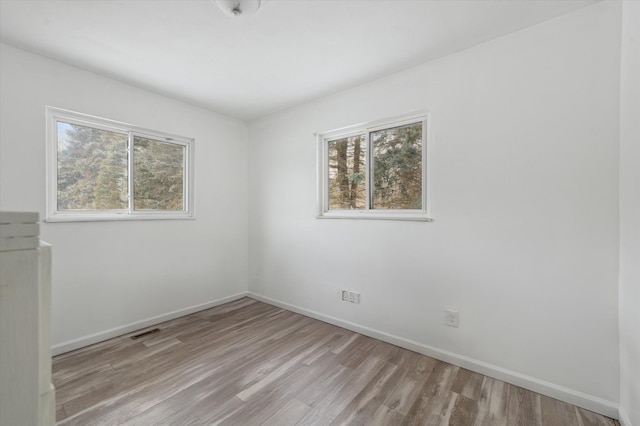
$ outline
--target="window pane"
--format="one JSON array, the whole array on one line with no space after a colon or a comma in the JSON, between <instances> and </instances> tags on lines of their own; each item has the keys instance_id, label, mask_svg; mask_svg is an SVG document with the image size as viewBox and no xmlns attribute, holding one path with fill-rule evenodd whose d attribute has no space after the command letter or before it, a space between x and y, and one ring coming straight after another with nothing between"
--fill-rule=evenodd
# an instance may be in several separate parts
<instances>
[{"instance_id":1,"label":"window pane","mask_svg":"<svg viewBox=\"0 0 640 426\"><path fill-rule=\"evenodd\" d=\"M373 132L371 136L373 151L373 203L372 208L379 209L422 209L422 122Z\"/></svg>"},{"instance_id":2,"label":"window pane","mask_svg":"<svg viewBox=\"0 0 640 426\"><path fill-rule=\"evenodd\" d=\"M185 147L174 143L168 143L136 136L134 140L134 210L153 210L180 211L184 210L184 179Z\"/></svg>"},{"instance_id":3,"label":"window pane","mask_svg":"<svg viewBox=\"0 0 640 426\"><path fill-rule=\"evenodd\" d=\"M365 185L366 173L366 140L363 135L359 135L328 142L329 170L329 209L364 209L366 201Z\"/></svg>"},{"instance_id":4,"label":"window pane","mask_svg":"<svg viewBox=\"0 0 640 426\"><path fill-rule=\"evenodd\" d=\"M117 210L127 209L127 150L128 138L126 134L119 133L57 121L57 204L58 210Z\"/></svg>"}]
</instances>

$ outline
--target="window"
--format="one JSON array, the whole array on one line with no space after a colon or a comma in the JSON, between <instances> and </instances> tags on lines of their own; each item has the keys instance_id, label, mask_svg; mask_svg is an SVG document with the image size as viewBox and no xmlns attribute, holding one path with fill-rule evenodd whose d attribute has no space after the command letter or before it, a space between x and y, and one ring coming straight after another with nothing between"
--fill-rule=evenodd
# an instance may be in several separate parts
<instances>
[{"instance_id":1,"label":"window","mask_svg":"<svg viewBox=\"0 0 640 426\"><path fill-rule=\"evenodd\" d=\"M416 220L430 221L428 212L427 169L427 116L411 116L318 134L319 155L318 178L318 218L350 218Z\"/></svg>"},{"instance_id":2,"label":"window","mask_svg":"<svg viewBox=\"0 0 640 426\"><path fill-rule=\"evenodd\" d=\"M134 219L178 219L193 218L193 155L194 143L192 139L169 135L83 114L47 107L48 132L47 137L48 168L47 203L47 221L80 221Z\"/></svg>"}]
</instances>

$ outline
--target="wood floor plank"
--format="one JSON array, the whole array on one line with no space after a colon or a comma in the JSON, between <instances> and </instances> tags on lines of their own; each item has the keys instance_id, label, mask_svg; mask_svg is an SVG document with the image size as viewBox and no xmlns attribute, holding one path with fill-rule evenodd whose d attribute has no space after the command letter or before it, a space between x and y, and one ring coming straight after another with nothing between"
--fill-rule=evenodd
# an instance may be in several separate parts
<instances>
[{"instance_id":1,"label":"wood floor plank","mask_svg":"<svg viewBox=\"0 0 640 426\"><path fill-rule=\"evenodd\" d=\"M516 386L510 385L509 396L509 407L507 424L517 426L542 426L542 419L540 403L540 395Z\"/></svg>"},{"instance_id":2,"label":"wood floor plank","mask_svg":"<svg viewBox=\"0 0 640 426\"><path fill-rule=\"evenodd\" d=\"M118 355L125 351L130 351L127 353L134 353L141 349L141 345L130 349L120 338L109 340L109 345L92 350L81 349L78 354L77 358L65 357L61 359L54 358L52 364L52 376L56 383L61 385L66 382L82 376L95 370L103 365L110 365L112 361L118 357Z\"/></svg>"},{"instance_id":3,"label":"wood floor plank","mask_svg":"<svg viewBox=\"0 0 640 426\"><path fill-rule=\"evenodd\" d=\"M376 426L413 424L428 425L505 426L529 425L538 426L619 426L614 420L482 375L322 322L248 298L244 298L55 357L53 361L53 382L57 389L56 413L58 425L105 426L121 425L134 426L272 425L287 426L363 425ZM135 339L131 337L156 327L157 332Z\"/></svg>"},{"instance_id":4,"label":"wood floor plank","mask_svg":"<svg viewBox=\"0 0 640 426\"><path fill-rule=\"evenodd\" d=\"M579 426L616 426L617 421L616 423L613 419L607 418L591 411L578 407L574 407L579 421Z\"/></svg>"},{"instance_id":5,"label":"wood floor plank","mask_svg":"<svg viewBox=\"0 0 640 426\"><path fill-rule=\"evenodd\" d=\"M387 407L399 413L404 417L408 414L409 410L419 396L426 381L429 375L436 363L434 362L431 370L427 371L408 370L402 369L402 374L396 386L388 395L383 404Z\"/></svg>"},{"instance_id":6,"label":"wood floor plank","mask_svg":"<svg viewBox=\"0 0 640 426\"><path fill-rule=\"evenodd\" d=\"M481 388L480 397L478 401L478 411L474 422L474 426L508 426L507 422L509 410L509 393L510 387L507 383L494 379L485 376Z\"/></svg>"},{"instance_id":7,"label":"wood floor plank","mask_svg":"<svg viewBox=\"0 0 640 426\"><path fill-rule=\"evenodd\" d=\"M352 371L337 363L335 354L328 352L314 362L308 365L303 362L297 369L293 369L289 374L284 375L269 386L273 389L285 389L292 395L309 406L313 406L313 402L308 402L306 391L320 388L321 398L327 393L330 387L320 387L319 385L326 377L330 380L334 377L339 376L341 372L346 370L348 375L352 374Z\"/></svg>"},{"instance_id":8,"label":"wood floor plank","mask_svg":"<svg viewBox=\"0 0 640 426\"><path fill-rule=\"evenodd\" d=\"M200 395L194 396L191 392L185 391L184 397L193 398L185 404L180 404L180 401L165 400L143 415L138 417L143 421L137 421L137 419L126 426L135 426L147 424L154 424L158 421L154 417L161 419L159 423L163 425L180 425L184 423L194 416L198 416L204 424L209 424L213 422L227 417L244 406L244 402L235 397L235 391L226 390L217 387L214 391Z\"/></svg>"},{"instance_id":9,"label":"wood floor plank","mask_svg":"<svg viewBox=\"0 0 640 426\"><path fill-rule=\"evenodd\" d=\"M350 333L352 334L342 335L340 341L337 342L335 348L332 349L332 352L336 354L340 354L347 348L357 339L362 336L356 333Z\"/></svg>"},{"instance_id":10,"label":"wood floor plank","mask_svg":"<svg viewBox=\"0 0 640 426\"><path fill-rule=\"evenodd\" d=\"M171 396L173 392L180 391L180 386L192 383L183 379L197 380L197 376L192 378L188 374L193 368L194 363L200 369L205 368L211 374L222 368L224 364L219 364L212 368L197 358L192 354L187 354L182 350L183 359L179 362L183 365L177 376L171 369L167 370L167 363L176 363L176 356L171 356L162 362L155 364L151 362L152 370L137 371L116 382L115 388L106 387L107 395L96 395L102 399L107 399L106 407L96 407L93 414L95 415L99 412L103 415L108 411L113 418L117 412L121 416L136 414L153 405L154 400L149 395L154 391L153 382L166 381L171 385L164 393L165 397ZM145 397L145 405L135 407L127 402L134 394L139 398ZM67 415L71 409L66 404ZM125 395L122 390L130 388ZM128 397L123 399L123 394ZM85 417L80 416L81 420Z\"/></svg>"},{"instance_id":11,"label":"wood floor plank","mask_svg":"<svg viewBox=\"0 0 640 426\"><path fill-rule=\"evenodd\" d=\"M347 425L359 423L366 424L371 424L372 420L378 409L382 404L386 396L396 385L400 377L399 368L392 364L386 362L381 370L364 387L339 414L332 423L336 425Z\"/></svg>"},{"instance_id":12,"label":"wood floor plank","mask_svg":"<svg viewBox=\"0 0 640 426\"><path fill-rule=\"evenodd\" d=\"M396 351L387 359L387 362L401 367L410 373L414 373L420 375L423 373L430 373L438 362L436 359L411 351L398 347Z\"/></svg>"},{"instance_id":13,"label":"wood floor plank","mask_svg":"<svg viewBox=\"0 0 640 426\"><path fill-rule=\"evenodd\" d=\"M296 348L296 352L300 352L291 358L264 377L264 378L237 394L237 397L244 401L249 400L252 396L292 370L294 366L301 367L301 362L308 354L312 352L318 347L325 343L329 339L325 338L325 341L321 340L305 348L300 347Z\"/></svg>"},{"instance_id":14,"label":"wood floor plank","mask_svg":"<svg viewBox=\"0 0 640 426\"><path fill-rule=\"evenodd\" d=\"M323 413L325 417L333 420L346 408L356 395L358 395L365 387L378 373L385 365L385 362L377 358L372 357L363 362L352 374L350 380L345 385L332 395L330 395L331 401L327 406Z\"/></svg>"},{"instance_id":15,"label":"wood floor plank","mask_svg":"<svg viewBox=\"0 0 640 426\"><path fill-rule=\"evenodd\" d=\"M261 424L261 426L272 426L293 425L297 423L301 418L305 416L307 412L312 408L295 398L292 398L289 402Z\"/></svg>"},{"instance_id":16,"label":"wood floor plank","mask_svg":"<svg viewBox=\"0 0 640 426\"><path fill-rule=\"evenodd\" d=\"M455 382L452 387L452 391L471 399L476 400L480 397L482 384L484 376L466 369L461 368L456 376Z\"/></svg>"},{"instance_id":17,"label":"wood floor plank","mask_svg":"<svg viewBox=\"0 0 640 426\"><path fill-rule=\"evenodd\" d=\"M313 385L308 386L300 391L297 395L298 398L309 406L314 407L324 399L328 395L330 395L336 392L349 381L353 373L353 370L340 364L337 364L332 361L333 365L330 370L328 370L324 376L319 378Z\"/></svg>"},{"instance_id":18,"label":"wood floor plank","mask_svg":"<svg viewBox=\"0 0 640 426\"><path fill-rule=\"evenodd\" d=\"M94 407L94 413L112 410L117 400L126 400L125 396L131 397L131 394L136 394L146 387L152 386L155 380L159 380L165 375L179 371L173 367L181 364L175 360L181 358L188 359L189 348L184 346L170 348L163 353L155 354L144 362L138 363L119 370L116 374L105 377L101 386L95 387L88 392L83 394L79 397L63 403L68 416L73 416L89 407ZM106 408L100 406L108 400L109 404Z\"/></svg>"},{"instance_id":19,"label":"wood floor plank","mask_svg":"<svg viewBox=\"0 0 640 426\"><path fill-rule=\"evenodd\" d=\"M55 394L56 402L60 404L66 403L89 394L99 389L104 387L105 382L118 375L118 371L113 368L110 364L102 364L99 369L77 377L73 380L62 382L56 387Z\"/></svg>"},{"instance_id":20,"label":"wood floor plank","mask_svg":"<svg viewBox=\"0 0 640 426\"><path fill-rule=\"evenodd\" d=\"M457 399L451 414L449 424L453 426L468 426L473 425L478 409L476 401L463 395L459 395Z\"/></svg>"},{"instance_id":21,"label":"wood floor plank","mask_svg":"<svg viewBox=\"0 0 640 426\"><path fill-rule=\"evenodd\" d=\"M144 348L127 357L121 357L120 359L112 361L111 365L117 370L120 370L127 366L143 361L147 360L154 355L165 352L169 348L180 345L182 345L182 342L175 338L171 338L150 346L147 346L146 342L140 342Z\"/></svg>"},{"instance_id":22,"label":"wood floor plank","mask_svg":"<svg viewBox=\"0 0 640 426\"><path fill-rule=\"evenodd\" d=\"M565 425L578 424L577 414L575 410L575 406L566 403L543 395L539 395L540 400L542 424L546 426L561 426Z\"/></svg>"},{"instance_id":23,"label":"wood floor plank","mask_svg":"<svg viewBox=\"0 0 640 426\"><path fill-rule=\"evenodd\" d=\"M405 417L400 413L383 405L381 405L376 411L372 417L370 425L400 425L404 423Z\"/></svg>"},{"instance_id":24,"label":"wood floor plank","mask_svg":"<svg viewBox=\"0 0 640 426\"><path fill-rule=\"evenodd\" d=\"M439 424L439 417L443 406L448 399L450 390L452 386L459 367L448 364L443 362L439 362L429 375L418 397L405 417L405 424L410 425L419 425L435 423Z\"/></svg>"},{"instance_id":25,"label":"wood floor plank","mask_svg":"<svg viewBox=\"0 0 640 426\"><path fill-rule=\"evenodd\" d=\"M262 393L250 403L245 403L238 409L222 417L211 422L212 425L231 425L258 426L266 419L274 415L285 407L289 400L289 395L283 390L275 390L269 393Z\"/></svg>"},{"instance_id":26,"label":"wood floor plank","mask_svg":"<svg viewBox=\"0 0 640 426\"><path fill-rule=\"evenodd\" d=\"M56 412L55 417L56 415L56 420L59 421L64 420L67 416L62 403L56 403Z\"/></svg>"},{"instance_id":27,"label":"wood floor plank","mask_svg":"<svg viewBox=\"0 0 640 426\"><path fill-rule=\"evenodd\" d=\"M253 361L250 359L245 362L239 362L235 365L225 369L224 373L208 375L195 384L176 393L132 418L131 425L137 425L163 423L179 425L187 421L190 417L195 415L201 419L206 419L217 411L221 412L230 408L234 410L242 406L242 402L235 397L240 387L234 385L233 379L239 370L244 368Z\"/></svg>"},{"instance_id":28,"label":"wood floor plank","mask_svg":"<svg viewBox=\"0 0 640 426\"><path fill-rule=\"evenodd\" d=\"M312 424L321 418L326 418L332 421L383 367L385 362L375 357L371 357L349 375L349 380L345 381L342 385L334 389L332 393L327 393L323 399L315 405L311 411L301 420L301 424L305 425Z\"/></svg>"},{"instance_id":29,"label":"wood floor plank","mask_svg":"<svg viewBox=\"0 0 640 426\"><path fill-rule=\"evenodd\" d=\"M186 388L194 385L202 379L211 368L206 365L195 365L180 371L170 370L157 371L153 377L135 377L136 383L127 387L131 389L125 392L120 392L113 396L96 404L96 408L92 412L84 411L67 419L68 424L89 424L91 420L97 418L99 422L108 419L116 424L120 424L150 408L167 398ZM64 404L66 410L68 405Z\"/></svg>"},{"instance_id":30,"label":"wood floor plank","mask_svg":"<svg viewBox=\"0 0 640 426\"><path fill-rule=\"evenodd\" d=\"M444 405L439 417L432 414L427 424L432 425L444 426L448 425L455 426L468 426L473 424L477 410L477 404L474 400L454 392L450 392L448 401Z\"/></svg>"},{"instance_id":31,"label":"wood floor plank","mask_svg":"<svg viewBox=\"0 0 640 426\"><path fill-rule=\"evenodd\" d=\"M247 405L242 401L234 396L232 398L220 402L212 401L212 408L210 413L204 417L204 423L210 426L217 425L232 425L228 419L240 410ZM180 424L178 421L173 424ZM184 413L182 413L182 414L184 418Z\"/></svg>"},{"instance_id":32,"label":"wood floor plank","mask_svg":"<svg viewBox=\"0 0 640 426\"><path fill-rule=\"evenodd\" d=\"M309 416L305 416L302 421L298 422L295 426L327 426L331 425L331 420L324 416L320 414L320 415L316 417L310 423L309 418Z\"/></svg>"}]
</instances>

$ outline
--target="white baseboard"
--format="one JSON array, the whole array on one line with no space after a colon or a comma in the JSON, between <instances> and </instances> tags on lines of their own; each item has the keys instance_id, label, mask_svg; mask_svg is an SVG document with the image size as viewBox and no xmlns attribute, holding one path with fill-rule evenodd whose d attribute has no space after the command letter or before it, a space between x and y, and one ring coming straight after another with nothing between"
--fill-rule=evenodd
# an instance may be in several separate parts
<instances>
[{"instance_id":1,"label":"white baseboard","mask_svg":"<svg viewBox=\"0 0 640 426\"><path fill-rule=\"evenodd\" d=\"M354 323L286 303L252 292L248 292L248 296L257 300L341 327L391 344L417 352L487 376L501 380L512 384L613 418L623 414L622 409L619 413L619 404L552 383L465 356L387 333ZM630 422L627 422L624 426L630 426Z\"/></svg>"},{"instance_id":2,"label":"white baseboard","mask_svg":"<svg viewBox=\"0 0 640 426\"><path fill-rule=\"evenodd\" d=\"M52 346L52 356L54 356L96 343L151 326L186 315L240 299L249 295L249 292L242 292L231 296L215 300L156 316L132 323L116 327L111 329L75 339L58 344Z\"/></svg>"},{"instance_id":3,"label":"white baseboard","mask_svg":"<svg viewBox=\"0 0 640 426\"><path fill-rule=\"evenodd\" d=\"M625 410L621 405L619 408L619 416L618 418L621 425L622 426L632 426L631 420Z\"/></svg>"}]
</instances>

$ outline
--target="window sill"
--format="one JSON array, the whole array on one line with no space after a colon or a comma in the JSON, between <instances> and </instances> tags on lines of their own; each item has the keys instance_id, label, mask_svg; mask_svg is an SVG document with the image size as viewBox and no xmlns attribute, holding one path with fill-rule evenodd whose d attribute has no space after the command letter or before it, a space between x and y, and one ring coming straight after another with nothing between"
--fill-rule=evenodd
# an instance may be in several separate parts
<instances>
[{"instance_id":1,"label":"window sill","mask_svg":"<svg viewBox=\"0 0 640 426\"><path fill-rule=\"evenodd\" d=\"M94 214L89 215L85 214L60 215L50 216L45 219L45 223L74 222L90 222L113 221L128 221L151 220L194 220L196 216L182 213L176 214L157 213L159 214L138 214L134 215L124 214L121 215L117 214L104 215Z\"/></svg>"},{"instance_id":2,"label":"window sill","mask_svg":"<svg viewBox=\"0 0 640 426\"><path fill-rule=\"evenodd\" d=\"M374 220L412 221L431 222L435 220L426 213L423 212L415 213L393 212L365 211L346 210L344 211L335 211L325 212L316 216L319 219L349 219Z\"/></svg>"}]
</instances>

